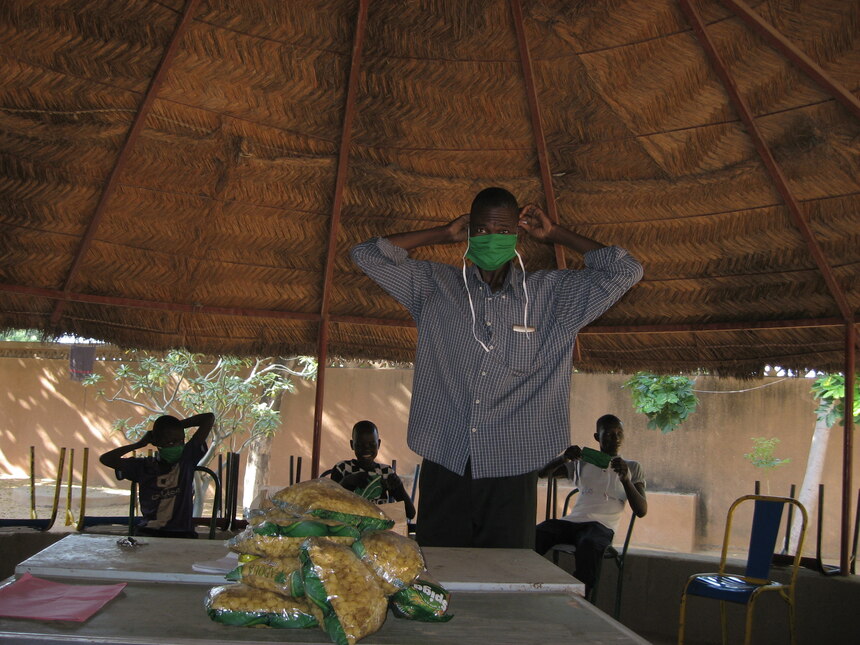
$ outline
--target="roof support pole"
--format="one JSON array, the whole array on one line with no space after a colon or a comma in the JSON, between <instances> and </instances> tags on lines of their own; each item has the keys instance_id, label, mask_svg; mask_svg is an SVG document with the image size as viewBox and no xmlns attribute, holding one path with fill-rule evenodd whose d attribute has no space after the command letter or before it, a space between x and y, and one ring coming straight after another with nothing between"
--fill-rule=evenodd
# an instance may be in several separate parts
<instances>
[{"instance_id":1,"label":"roof support pole","mask_svg":"<svg viewBox=\"0 0 860 645\"><path fill-rule=\"evenodd\" d=\"M852 450L852 410L847 408L848 401L853 399L853 391L855 346L854 315L850 305L823 253L794 196L781 169L772 154L755 122L751 111L740 94L736 84L706 31L703 21L690 0L679 0L679 4L703 49L710 60L714 70L720 78L732 104L743 122L771 178L784 201L799 231L806 241L807 247L818 267L831 295L838 307L846 326L845 360L846 406L843 445L843 505L842 514L840 567L842 575L847 575L850 507ZM851 395L847 392L851 381Z\"/></svg>"},{"instance_id":2,"label":"roof support pole","mask_svg":"<svg viewBox=\"0 0 860 645\"><path fill-rule=\"evenodd\" d=\"M827 74L823 69L744 2L740 0L722 0L722 3L728 7L764 40L845 107L856 117L860 118L860 100L846 88Z\"/></svg>"},{"instance_id":3,"label":"roof support pole","mask_svg":"<svg viewBox=\"0 0 860 645\"><path fill-rule=\"evenodd\" d=\"M844 378L845 384L843 424L842 506L841 519L840 562L840 573L844 576L849 575L849 539L851 523L852 499L853 447L853 423L854 395L856 364L856 330L854 322L850 321L845 323L845 361Z\"/></svg>"},{"instance_id":4,"label":"roof support pole","mask_svg":"<svg viewBox=\"0 0 860 645\"><path fill-rule=\"evenodd\" d=\"M328 355L329 325L330 320L329 313L330 300L343 200L343 193L348 172L352 127L355 114L355 99L361 67L361 59L369 4L370 0L360 0L356 22L344 115L331 217L321 305L317 355L318 367L316 384L313 429L311 477L318 478L321 447L321 441L326 367Z\"/></svg>"},{"instance_id":5,"label":"roof support pole","mask_svg":"<svg viewBox=\"0 0 860 645\"><path fill-rule=\"evenodd\" d=\"M103 217L108 203L115 191L122 173L128 161L131 152L143 128L159 91L176 56L180 42L190 26L199 0L187 0L182 14L178 21L170 41L164 51L158 66L151 80L121 149L102 191L97 204L70 267L63 286L63 291L68 293L79 271L85 256L91 246ZM57 301L51 317L51 324L54 328L58 324L65 306L65 301Z\"/></svg>"}]
</instances>

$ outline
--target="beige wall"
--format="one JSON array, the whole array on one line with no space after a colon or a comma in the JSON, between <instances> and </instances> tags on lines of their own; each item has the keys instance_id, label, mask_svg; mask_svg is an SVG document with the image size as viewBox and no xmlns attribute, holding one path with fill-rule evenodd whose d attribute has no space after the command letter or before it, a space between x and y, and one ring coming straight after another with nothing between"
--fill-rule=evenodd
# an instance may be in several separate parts
<instances>
[{"instance_id":1,"label":"beige wall","mask_svg":"<svg viewBox=\"0 0 860 645\"><path fill-rule=\"evenodd\" d=\"M699 394L700 408L681 428L667 435L646 428L646 417L634 413L628 392L621 388L626 376L574 374L571 399L572 443L591 444L594 420L603 413L615 413L625 421L627 433L624 455L644 463L650 491L699 494L694 531L699 548L709 548L721 543L725 514L732 499L753 491L754 480L766 477L742 457L751 450L753 436L780 437L777 455L792 461L769 474L769 487L772 494L787 494L790 483L801 483L815 417L808 379L745 381L699 377L695 389L725 391L757 389L736 394ZM80 449L88 445L93 453L90 462L90 482L94 485L113 485L112 473L97 464L97 454L122 443L122 438L110 432L111 419L129 415L129 406L103 403L93 392L68 378L68 360L0 358L0 381L3 393L3 412L0 424L0 476L27 477L28 446L37 445L37 477L55 477L57 446L76 447L76 481L80 478ZM409 475L419 460L406 446L405 431L411 388L411 371L349 368L329 369L326 375L327 386L321 452L321 471L351 455L348 444L352 423L367 418L379 425L383 442L379 461L397 460L399 473ZM274 439L269 486L285 485L289 476L289 455L303 456L303 478L309 478L315 384L299 381L296 394L287 395L283 403L283 430ZM837 554L841 482L841 428L833 429L824 474L827 493L825 556ZM654 521L665 522L663 509L652 508ZM854 475L855 494L860 480L856 467ZM637 529L645 532L646 517ZM104 363L97 363L97 371L107 369ZM690 521L678 516L678 523Z\"/></svg>"}]
</instances>

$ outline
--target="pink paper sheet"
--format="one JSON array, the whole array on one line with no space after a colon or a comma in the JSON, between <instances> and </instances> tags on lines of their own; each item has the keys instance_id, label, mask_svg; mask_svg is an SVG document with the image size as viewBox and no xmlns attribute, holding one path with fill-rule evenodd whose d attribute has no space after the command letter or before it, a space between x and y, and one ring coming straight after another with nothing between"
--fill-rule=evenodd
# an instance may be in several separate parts
<instances>
[{"instance_id":1,"label":"pink paper sheet","mask_svg":"<svg viewBox=\"0 0 860 645\"><path fill-rule=\"evenodd\" d=\"M0 589L0 616L46 620L64 620L80 622L85 621L121 592L127 583L121 583L110 585L72 585L54 582L35 577L26 572L20 579Z\"/></svg>"}]
</instances>

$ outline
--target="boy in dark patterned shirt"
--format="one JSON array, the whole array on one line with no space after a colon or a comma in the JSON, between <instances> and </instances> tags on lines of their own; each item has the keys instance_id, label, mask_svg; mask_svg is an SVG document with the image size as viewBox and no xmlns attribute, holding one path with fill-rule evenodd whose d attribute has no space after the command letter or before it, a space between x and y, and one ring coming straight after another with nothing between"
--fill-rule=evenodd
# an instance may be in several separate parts
<instances>
[{"instance_id":1,"label":"boy in dark patterned shirt","mask_svg":"<svg viewBox=\"0 0 860 645\"><path fill-rule=\"evenodd\" d=\"M332 468L331 479L348 489L359 494L376 503L387 503L390 498L404 502L407 518L412 519L415 515L415 508L400 479L389 465L377 463L375 459L381 444L377 427L371 421L363 420L353 426L350 446L353 450L356 458L339 462Z\"/></svg>"},{"instance_id":2,"label":"boy in dark patterned shirt","mask_svg":"<svg viewBox=\"0 0 860 645\"><path fill-rule=\"evenodd\" d=\"M115 470L117 479L137 482L142 520L135 530L135 534L160 537L197 538L193 523L193 483L195 467L207 451L206 440L214 424L215 418L212 413L203 413L184 419L164 415L155 420L152 430L145 433L139 441L110 451L100 456L100 463ZM157 455L149 457L123 457L128 453L151 444L157 449ZM192 437L185 442L185 430L192 427L198 427Z\"/></svg>"}]
</instances>

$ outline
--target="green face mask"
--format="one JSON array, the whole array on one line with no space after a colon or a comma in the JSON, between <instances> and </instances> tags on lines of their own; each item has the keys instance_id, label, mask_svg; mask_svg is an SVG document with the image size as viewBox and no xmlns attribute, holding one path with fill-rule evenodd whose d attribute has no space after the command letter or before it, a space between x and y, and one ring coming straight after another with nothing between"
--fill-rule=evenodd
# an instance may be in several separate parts
<instances>
[{"instance_id":1,"label":"green face mask","mask_svg":"<svg viewBox=\"0 0 860 645\"><path fill-rule=\"evenodd\" d=\"M517 234L488 234L469 237L469 247L466 257L483 270L490 271L498 269L516 256L515 250L517 239Z\"/></svg>"},{"instance_id":2,"label":"green face mask","mask_svg":"<svg viewBox=\"0 0 860 645\"><path fill-rule=\"evenodd\" d=\"M170 447L162 447L158 449L158 453L161 460L169 464L176 464L181 458L184 446L172 446Z\"/></svg>"}]
</instances>

